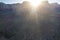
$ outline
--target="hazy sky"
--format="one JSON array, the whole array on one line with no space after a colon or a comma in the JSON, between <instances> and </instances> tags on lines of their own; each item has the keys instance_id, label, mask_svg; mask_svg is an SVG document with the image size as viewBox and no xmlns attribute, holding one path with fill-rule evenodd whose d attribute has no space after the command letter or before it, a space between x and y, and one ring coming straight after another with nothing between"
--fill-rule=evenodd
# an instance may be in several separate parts
<instances>
[{"instance_id":1,"label":"hazy sky","mask_svg":"<svg viewBox=\"0 0 60 40\"><path fill-rule=\"evenodd\" d=\"M14 3L19 3L23 1L24 0L0 0L0 2L9 3L9 4ZM60 0L49 0L49 2L56 2L60 3Z\"/></svg>"}]
</instances>

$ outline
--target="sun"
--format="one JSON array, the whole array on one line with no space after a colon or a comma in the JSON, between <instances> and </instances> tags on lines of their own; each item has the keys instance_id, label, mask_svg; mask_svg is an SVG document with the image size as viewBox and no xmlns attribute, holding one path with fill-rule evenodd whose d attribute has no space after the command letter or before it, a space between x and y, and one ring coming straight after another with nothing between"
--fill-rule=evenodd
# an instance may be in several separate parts
<instances>
[{"instance_id":1,"label":"sun","mask_svg":"<svg viewBox=\"0 0 60 40\"><path fill-rule=\"evenodd\" d=\"M41 0L26 0L30 2L32 6L37 6L43 1Z\"/></svg>"}]
</instances>

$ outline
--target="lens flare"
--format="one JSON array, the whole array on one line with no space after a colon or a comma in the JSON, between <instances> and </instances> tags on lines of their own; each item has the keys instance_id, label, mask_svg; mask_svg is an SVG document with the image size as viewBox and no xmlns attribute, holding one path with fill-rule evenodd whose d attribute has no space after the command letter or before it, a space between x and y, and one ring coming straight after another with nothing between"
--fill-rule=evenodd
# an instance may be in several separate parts
<instances>
[{"instance_id":1,"label":"lens flare","mask_svg":"<svg viewBox=\"0 0 60 40\"><path fill-rule=\"evenodd\" d=\"M43 1L41 0L24 0L30 2L32 6L37 6Z\"/></svg>"}]
</instances>

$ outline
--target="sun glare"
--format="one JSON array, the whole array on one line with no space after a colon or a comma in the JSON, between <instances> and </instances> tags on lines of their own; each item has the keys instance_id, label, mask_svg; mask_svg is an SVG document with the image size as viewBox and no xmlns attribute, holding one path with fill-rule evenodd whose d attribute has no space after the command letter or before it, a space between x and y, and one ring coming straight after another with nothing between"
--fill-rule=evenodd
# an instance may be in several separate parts
<instances>
[{"instance_id":1,"label":"sun glare","mask_svg":"<svg viewBox=\"0 0 60 40\"><path fill-rule=\"evenodd\" d=\"M37 6L43 1L39 0L26 0L30 2L32 6Z\"/></svg>"}]
</instances>

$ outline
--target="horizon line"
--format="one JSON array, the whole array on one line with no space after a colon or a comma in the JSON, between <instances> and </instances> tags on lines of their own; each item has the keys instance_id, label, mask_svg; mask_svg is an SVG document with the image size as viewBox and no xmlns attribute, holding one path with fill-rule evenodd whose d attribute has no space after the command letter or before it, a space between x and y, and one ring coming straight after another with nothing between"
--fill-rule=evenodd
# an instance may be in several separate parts
<instances>
[{"instance_id":1,"label":"horizon line","mask_svg":"<svg viewBox=\"0 0 60 40\"><path fill-rule=\"evenodd\" d=\"M8 3L0 1L1 2L7 4L12 4L23 3L25 1L17 2ZM51 3L55 3L60 4L59 2L49 2L48 0L48 3L53 4Z\"/></svg>"}]
</instances>

